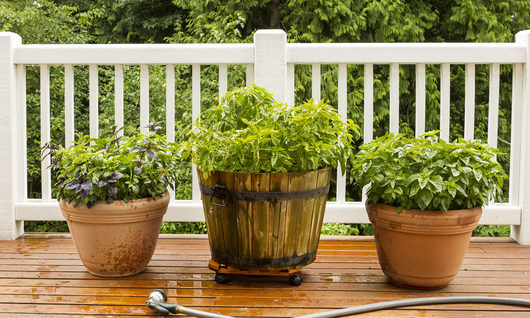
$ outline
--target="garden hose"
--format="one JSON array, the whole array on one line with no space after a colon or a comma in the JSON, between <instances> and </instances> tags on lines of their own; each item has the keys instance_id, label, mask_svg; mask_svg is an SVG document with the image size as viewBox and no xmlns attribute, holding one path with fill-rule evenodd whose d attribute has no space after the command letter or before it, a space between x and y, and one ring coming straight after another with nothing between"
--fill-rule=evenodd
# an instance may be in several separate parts
<instances>
[{"instance_id":1,"label":"garden hose","mask_svg":"<svg viewBox=\"0 0 530 318\"><path fill-rule=\"evenodd\" d=\"M295 318L326 318L339 317L401 307L425 305L446 304L461 304L465 303L484 304L495 304L530 307L530 300L522 299L498 297L491 297L458 296L454 297L433 297L406 299L376 303L365 305L341 309L300 316ZM180 313L195 317L214 318L231 318L231 316L220 315L198 310L189 309L178 304L174 304L166 303L167 296L164 291L157 289L151 293L147 302L148 307L156 310L161 314L167 315L170 313Z\"/></svg>"},{"instance_id":2,"label":"garden hose","mask_svg":"<svg viewBox=\"0 0 530 318\"><path fill-rule=\"evenodd\" d=\"M210 313L203 311L187 308L178 304L167 303L167 295L164 291L159 289L155 289L149 296L149 298L146 303L147 307L154 309L160 314L167 315L171 313L176 314L183 314L194 317L207 318L231 318L228 316Z\"/></svg>"}]
</instances>

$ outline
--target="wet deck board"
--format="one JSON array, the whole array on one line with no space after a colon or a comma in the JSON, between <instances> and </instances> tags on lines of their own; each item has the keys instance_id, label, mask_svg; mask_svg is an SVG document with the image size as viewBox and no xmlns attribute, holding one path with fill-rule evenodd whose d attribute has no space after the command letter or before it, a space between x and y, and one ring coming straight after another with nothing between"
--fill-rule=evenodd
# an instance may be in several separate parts
<instances>
[{"instance_id":1,"label":"wet deck board","mask_svg":"<svg viewBox=\"0 0 530 318\"><path fill-rule=\"evenodd\" d=\"M471 243L459 274L448 287L437 291L417 291L398 288L388 284L379 266L374 242L370 239L327 239L321 241L316 262L303 269L304 283L298 287L290 286L283 278L257 277L234 277L226 286L213 282L214 273L208 270L209 248L206 238L195 236L164 236L159 241L155 255L145 272L128 278L106 279L93 276L86 271L77 256L73 241L66 235L28 235L15 241L0 241L0 317L67 317L112 316L126 317L157 316L153 311L145 307L146 298L153 289L162 288L169 294L169 300L192 308L241 317L289 317L333 309L407 298L445 296L492 296L530 299L530 246L522 246L504 239L475 240ZM496 305L463 304L451 305L419 306L364 314L363 317L530 317L530 310L526 308Z\"/></svg>"}]
</instances>

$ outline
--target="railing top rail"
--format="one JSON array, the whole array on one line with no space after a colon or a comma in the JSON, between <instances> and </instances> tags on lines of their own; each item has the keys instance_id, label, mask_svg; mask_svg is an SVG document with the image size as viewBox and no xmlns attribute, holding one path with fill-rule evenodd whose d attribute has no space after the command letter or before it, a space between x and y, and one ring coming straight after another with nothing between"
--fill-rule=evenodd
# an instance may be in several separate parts
<instances>
[{"instance_id":1,"label":"railing top rail","mask_svg":"<svg viewBox=\"0 0 530 318\"><path fill-rule=\"evenodd\" d=\"M335 64L339 63L360 64L364 63L385 64L393 63L408 64L426 63L431 64L449 63L454 64L475 63L479 64L500 63L526 63L526 47L515 43L308 43L304 44L296 43L287 45L287 62L301 64Z\"/></svg>"},{"instance_id":2,"label":"railing top rail","mask_svg":"<svg viewBox=\"0 0 530 318\"><path fill-rule=\"evenodd\" d=\"M254 53L254 44L248 44L52 44L48 45L40 44L33 45L22 45L15 48L14 63L19 64L117 64L246 64L253 63Z\"/></svg>"},{"instance_id":3,"label":"railing top rail","mask_svg":"<svg viewBox=\"0 0 530 318\"><path fill-rule=\"evenodd\" d=\"M461 63L526 63L525 47L516 43L288 43L286 47L287 63L307 64L366 63L382 64L395 63L406 64L429 63L435 64L446 63L456 64ZM19 64L249 64L254 62L254 44L49 44L19 45L15 50L14 63Z\"/></svg>"}]
</instances>

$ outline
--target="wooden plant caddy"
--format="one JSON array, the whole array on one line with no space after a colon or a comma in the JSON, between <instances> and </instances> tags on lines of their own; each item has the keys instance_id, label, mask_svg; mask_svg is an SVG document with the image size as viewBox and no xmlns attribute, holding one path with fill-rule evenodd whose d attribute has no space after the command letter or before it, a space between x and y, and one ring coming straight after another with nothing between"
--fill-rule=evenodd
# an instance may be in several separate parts
<instances>
[{"instance_id":1,"label":"wooden plant caddy","mask_svg":"<svg viewBox=\"0 0 530 318\"><path fill-rule=\"evenodd\" d=\"M298 268L283 270L279 270L263 269L255 268L243 269L237 268L219 263L213 260L210 260L208 267L212 270L216 272L215 281L219 283L226 283L228 280L228 275L267 276L280 276L289 278L289 283L294 286L299 286L303 282L303 278L300 274L302 268Z\"/></svg>"}]
</instances>

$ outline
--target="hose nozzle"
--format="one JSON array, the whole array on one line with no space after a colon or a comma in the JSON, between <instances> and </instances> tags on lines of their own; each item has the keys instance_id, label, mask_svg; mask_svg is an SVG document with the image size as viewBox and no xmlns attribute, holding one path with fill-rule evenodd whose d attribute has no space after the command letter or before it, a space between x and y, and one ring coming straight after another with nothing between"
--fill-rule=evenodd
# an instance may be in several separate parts
<instances>
[{"instance_id":1,"label":"hose nozzle","mask_svg":"<svg viewBox=\"0 0 530 318\"><path fill-rule=\"evenodd\" d=\"M155 310L159 313L164 315L168 315L173 312L174 314L179 313L178 308L181 306L178 304L172 304L166 303L167 299L167 294L163 290L159 289L155 289L149 296L148 300L146 302L147 307Z\"/></svg>"}]
</instances>

